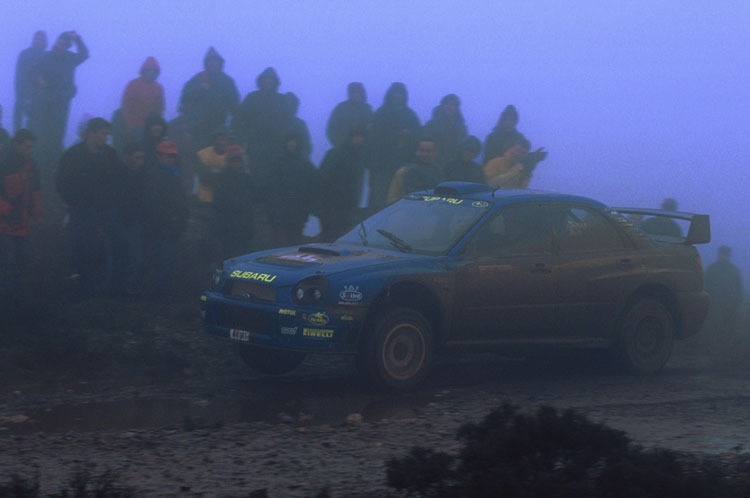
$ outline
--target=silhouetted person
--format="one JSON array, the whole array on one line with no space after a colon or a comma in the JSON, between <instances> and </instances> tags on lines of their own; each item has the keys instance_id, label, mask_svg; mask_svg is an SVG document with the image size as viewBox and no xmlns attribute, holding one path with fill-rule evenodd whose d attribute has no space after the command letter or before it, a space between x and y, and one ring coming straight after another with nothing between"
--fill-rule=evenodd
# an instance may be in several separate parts
<instances>
[{"instance_id":1,"label":"silhouetted person","mask_svg":"<svg viewBox=\"0 0 750 498\"><path fill-rule=\"evenodd\" d=\"M70 102L77 92L75 84L75 68L89 57L89 53L80 36L74 31L61 33L52 49L41 56L32 74L37 86L32 96L29 114L29 127L38 137L36 154L43 171L49 169L58 159L62 151L68 121ZM72 44L76 44L76 52L68 51Z\"/></svg>"},{"instance_id":2,"label":"silhouetted person","mask_svg":"<svg viewBox=\"0 0 750 498\"><path fill-rule=\"evenodd\" d=\"M0 161L0 299L6 300L11 293L16 294L28 266L30 253L29 235L31 218L35 219L38 226L42 224L42 211L40 178L33 157L35 138L32 132L26 129L19 129L12 140L11 150L3 161Z\"/></svg>"},{"instance_id":3,"label":"silhouetted person","mask_svg":"<svg viewBox=\"0 0 750 498\"><path fill-rule=\"evenodd\" d=\"M189 214L188 202L181 177L179 152L175 143L170 141L163 141L156 147L156 164L148 170L149 176L148 183L149 191L148 200L152 210L147 234L152 252L150 261L154 268L155 290L158 296L167 296L173 290L171 275L176 259L179 240L186 227Z\"/></svg>"},{"instance_id":4,"label":"silhouetted person","mask_svg":"<svg viewBox=\"0 0 750 498\"><path fill-rule=\"evenodd\" d=\"M660 216L655 216L645 220L640 226L640 227L645 233L655 235L661 235L673 237L682 237L682 231L679 225L671 218ZM676 212L678 207L676 199L668 198L661 203L661 210L672 212Z\"/></svg>"},{"instance_id":5,"label":"silhouetted person","mask_svg":"<svg viewBox=\"0 0 750 498\"><path fill-rule=\"evenodd\" d=\"M365 140L365 126L363 124L350 130L348 139L342 145L329 149L319 167L320 182L319 211L322 228L321 239L325 241L332 241L345 233L356 222L356 211L359 205L362 191L365 162L364 152Z\"/></svg>"},{"instance_id":6,"label":"silhouetted person","mask_svg":"<svg viewBox=\"0 0 750 498\"><path fill-rule=\"evenodd\" d=\"M442 164L456 159L460 153L463 141L467 135L467 128L460 108L461 102L457 95L448 93L433 110L431 118L423 128L423 135L434 138L438 152L437 163Z\"/></svg>"},{"instance_id":7,"label":"silhouetted person","mask_svg":"<svg viewBox=\"0 0 750 498\"><path fill-rule=\"evenodd\" d=\"M113 252L114 257L112 290L117 294L138 295L141 291L144 254L144 236L146 227L151 215L151 207L149 199L149 178L142 144L138 142L130 142L123 147L122 159L125 167L123 176L119 189L117 217L115 222L113 238L114 243Z\"/></svg>"},{"instance_id":8,"label":"silhouetted person","mask_svg":"<svg viewBox=\"0 0 750 498\"><path fill-rule=\"evenodd\" d=\"M481 150L481 143L477 137L473 136L468 136L463 141L457 158L449 162L444 165L445 181L457 181L466 182L485 183L485 178L483 168L475 160L478 156Z\"/></svg>"},{"instance_id":9,"label":"silhouetted person","mask_svg":"<svg viewBox=\"0 0 750 498\"><path fill-rule=\"evenodd\" d=\"M94 118L89 121L86 127L83 141L71 147L62 155L57 173L57 191L67 206L70 217L69 227L72 245L73 265L79 276L80 290L85 295L90 295L99 290L101 284L109 284L107 270L111 265L111 229L118 205L118 199L123 177L123 167L114 149L107 144L112 126L103 118Z\"/></svg>"},{"instance_id":10,"label":"silhouetted person","mask_svg":"<svg viewBox=\"0 0 750 498\"><path fill-rule=\"evenodd\" d=\"M37 87L37 83L34 72L39 61L44 54L48 43L45 31L37 31L33 37L31 46L21 51L17 59L14 84L15 90L15 102L13 110L13 130L16 132L27 125L28 113L31 100Z\"/></svg>"},{"instance_id":11,"label":"silhouetted person","mask_svg":"<svg viewBox=\"0 0 750 498\"><path fill-rule=\"evenodd\" d=\"M155 113L150 113L146 119L143 130L141 142L144 153L144 160L147 165L155 164L156 160L156 147L166 138L168 131L168 127L166 121L159 115Z\"/></svg>"},{"instance_id":12,"label":"silhouetted person","mask_svg":"<svg viewBox=\"0 0 750 498\"><path fill-rule=\"evenodd\" d=\"M721 246L718 250L717 261L713 263L706 269L704 281L705 289L711 297L711 313L718 332L726 337L732 337L735 331L738 313L742 303L742 280L739 270L731 261L731 248L727 246Z\"/></svg>"},{"instance_id":13,"label":"silhouetted person","mask_svg":"<svg viewBox=\"0 0 750 498\"><path fill-rule=\"evenodd\" d=\"M362 83L356 82L351 82L347 88L347 100L341 102L335 106L328 120L326 128L326 135L329 141L334 148L344 145L348 139L352 130L356 127L367 126L371 123L373 116L372 108L367 102L367 97L365 89Z\"/></svg>"},{"instance_id":14,"label":"silhouetted person","mask_svg":"<svg viewBox=\"0 0 750 498\"><path fill-rule=\"evenodd\" d=\"M212 46L204 57L204 70L197 74L184 85L180 99L180 113L185 115L191 133L199 148L204 147L210 143L210 133L219 127L226 124L228 118L235 110L239 101L239 94L234 80L223 71L224 60Z\"/></svg>"},{"instance_id":15,"label":"silhouetted person","mask_svg":"<svg viewBox=\"0 0 750 498\"><path fill-rule=\"evenodd\" d=\"M397 171L389 188L387 200L389 204L397 201L407 194L413 192L435 188L440 183L444 181L444 175L441 166L436 161L438 151L434 138L424 137L419 140L416 152L416 162L405 165Z\"/></svg>"},{"instance_id":16,"label":"silhouetted person","mask_svg":"<svg viewBox=\"0 0 750 498\"><path fill-rule=\"evenodd\" d=\"M302 141L300 149L300 153L309 158L312 151L312 146L309 131L306 122L297 116L297 114L300 104L299 98L293 92L287 92L285 96L287 100L288 110L292 118L290 131L297 134L301 139Z\"/></svg>"},{"instance_id":17,"label":"silhouetted person","mask_svg":"<svg viewBox=\"0 0 750 498\"><path fill-rule=\"evenodd\" d=\"M0 161L10 152L11 142L10 135L7 130L5 130L2 126L3 107L0 104Z\"/></svg>"},{"instance_id":18,"label":"silhouetted person","mask_svg":"<svg viewBox=\"0 0 750 498\"><path fill-rule=\"evenodd\" d=\"M198 151L195 162L198 181L196 198L191 207L195 230L199 236L198 244L201 262L207 265L206 271L212 271L221 260L219 242L215 236L214 223L216 219L213 204L215 200L215 189L219 175L226 168L227 160L227 150L230 145L231 135L230 130L226 127L221 127L212 133L212 145Z\"/></svg>"},{"instance_id":19,"label":"silhouetted person","mask_svg":"<svg viewBox=\"0 0 750 498\"><path fill-rule=\"evenodd\" d=\"M160 66L154 57L147 57L140 69L140 76L130 81L123 92L120 109L121 123L122 128L113 133L113 139L116 149L120 149L126 143L138 140L142 133L148 116L154 114L160 116L164 113L165 105L163 86L156 81L160 73Z\"/></svg>"},{"instance_id":20,"label":"silhouetted person","mask_svg":"<svg viewBox=\"0 0 750 498\"><path fill-rule=\"evenodd\" d=\"M508 105L502 112L495 127L490 134L486 137L484 155L482 162L483 165L495 158L504 156L508 149L517 144L527 139L518 131L516 127L519 121L519 114L514 105Z\"/></svg>"},{"instance_id":21,"label":"silhouetted person","mask_svg":"<svg viewBox=\"0 0 750 498\"><path fill-rule=\"evenodd\" d=\"M251 167L257 167L261 175L265 172L273 158L284 145L284 137L293 127L293 116L288 98L278 92L280 80L274 69L269 66L256 78L257 90L249 93L244 99L234 114L232 121L232 128L236 133L239 142L245 145L247 155L251 162Z\"/></svg>"},{"instance_id":22,"label":"silhouetted person","mask_svg":"<svg viewBox=\"0 0 750 498\"><path fill-rule=\"evenodd\" d=\"M215 236L219 239L221 246L221 260L251 252L253 245L253 214L257 196L254 182L246 167L243 149L238 145L229 145L226 150L226 166L217 175L214 192L213 211L213 227Z\"/></svg>"},{"instance_id":23,"label":"silhouetted person","mask_svg":"<svg viewBox=\"0 0 750 498\"><path fill-rule=\"evenodd\" d=\"M300 152L301 137L294 133L288 133L283 141L284 145L281 154L274 159L268 172L266 207L271 224L274 246L279 247L297 244L302 241L302 232L309 215L313 211L314 196L318 193L322 194L317 187L317 171L310 161Z\"/></svg>"},{"instance_id":24,"label":"silhouetted person","mask_svg":"<svg viewBox=\"0 0 750 498\"><path fill-rule=\"evenodd\" d=\"M386 94L383 105L375 112L370 133L368 139L368 149L370 153L368 164L370 193L368 206L375 209L379 209L386 205L388 194L388 190L395 173L404 163L411 160L416 147L420 126L420 122L415 112L407 106L408 96L404 83L396 82L391 85Z\"/></svg>"}]
</instances>

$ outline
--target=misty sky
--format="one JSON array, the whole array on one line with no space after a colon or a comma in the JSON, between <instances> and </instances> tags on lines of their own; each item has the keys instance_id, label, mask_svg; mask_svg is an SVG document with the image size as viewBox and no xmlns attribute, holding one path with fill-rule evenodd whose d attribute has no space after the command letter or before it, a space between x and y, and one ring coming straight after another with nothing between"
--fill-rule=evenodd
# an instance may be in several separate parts
<instances>
[{"instance_id":1,"label":"misty sky","mask_svg":"<svg viewBox=\"0 0 750 498\"><path fill-rule=\"evenodd\" d=\"M91 58L77 70L78 95L72 103L68 142L75 140L75 127L85 113L107 117L117 108L124 85L136 75L145 56L154 55L160 61L167 102L167 119L175 116L181 85L200 70L207 47L214 46L226 59L225 71L236 80L242 96L255 89L255 76L267 66L274 66L282 79L280 91L294 91L302 101L299 113L312 131L314 162L318 162L328 147L323 130L331 108L344 97L347 82L363 81L373 108L379 106L391 81L404 81L409 91L409 103L424 123L441 97L450 92L460 95L470 133L485 139L505 105L515 103L521 114L519 129L532 141L532 147L545 146L551 154L537 169L530 186L586 195L610 204L657 207L665 196L676 197L682 210L712 214L713 244L700 248L706 262L713 262L717 245L730 244L746 278L750 277L750 235L746 228L750 210L747 205L750 116L750 2L744 1L499 1L336 1L136 0L118 1L0 0L1 35L5 48L0 55L4 78L0 83L4 127L10 128L13 94L12 77L18 52L29 45L34 30L45 29L52 40L63 30L76 29L90 48Z\"/></svg>"}]
</instances>

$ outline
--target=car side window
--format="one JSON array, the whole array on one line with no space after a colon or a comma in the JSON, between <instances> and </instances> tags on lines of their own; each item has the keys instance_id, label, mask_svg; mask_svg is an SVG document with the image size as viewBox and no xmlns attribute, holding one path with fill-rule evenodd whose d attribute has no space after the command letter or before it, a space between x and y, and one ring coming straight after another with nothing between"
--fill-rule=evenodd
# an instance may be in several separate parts
<instances>
[{"instance_id":1,"label":"car side window","mask_svg":"<svg viewBox=\"0 0 750 498\"><path fill-rule=\"evenodd\" d=\"M506 257L518 255L548 253L552 253L552 240L544 208L539 205L518 205L504 208L483 224L475 234L465 254L470 257Z\"/></svg>"},{"instance_id":2,"label":"car side window","mask_svg":"<svg viewBox=\"0 0 750 498\"><path fill-rule=\"evenodd\" d=\"M619 233L603 215L588 207L576 206L561 206L553 208L552 223L552 230L557 244L561 252L578 252L604 250L619 249L624 247L624 243Z\"/></svg>"}]
</instances>

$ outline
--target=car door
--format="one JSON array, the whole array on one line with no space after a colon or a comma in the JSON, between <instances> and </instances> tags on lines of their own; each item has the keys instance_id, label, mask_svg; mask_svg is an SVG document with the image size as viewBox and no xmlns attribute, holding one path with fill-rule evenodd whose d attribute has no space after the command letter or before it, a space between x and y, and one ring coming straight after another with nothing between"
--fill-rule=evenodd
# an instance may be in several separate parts
<instances>
[{"instance_id":1,"label":"car door","mask_svg":"<svg viewBox=\"0 0 750 498\"><path fill-rule=\"evenodd\" d=\"M559 304L559 317L556 327L556 336L569 338L587 338L604 337L610 329L639 264L639 257L634 247L609 218L592 206L568 204L558 204L548 206L557 256L554 268L554 288Z\"/></svg>"},{"instance_id":2,"label":"car door","mask_svg":"<svg viewBox=\"0 0 750 498\"><path fill-rule=\"evenodd\" d=\"M553 248L551 234L544 207L540 204L530 203L504 207L480 227L465 247L461 255L457 274L458 328L456 340L521 340L542 337L550 331L555 319L555 300L552 269Z\"/></svg>"}]
</instances>

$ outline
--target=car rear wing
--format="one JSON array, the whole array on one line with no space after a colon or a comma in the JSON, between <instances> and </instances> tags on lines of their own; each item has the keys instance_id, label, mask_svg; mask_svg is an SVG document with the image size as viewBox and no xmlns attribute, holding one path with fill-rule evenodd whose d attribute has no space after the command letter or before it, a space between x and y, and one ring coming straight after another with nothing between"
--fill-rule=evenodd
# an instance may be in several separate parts
<instances>
[{"instance_id":1,"label":"car rear wing","mask_svg":"<svg viewBox=\"0 0 750 498\"><path fill-rule=\"evenodd\" d=\"M662 217L685 220L689 221L690 223L687 235L680 240L686 244L702 244L709 243L711 239L709 215L688 213L684 212L667 211L656 209L635 208L621 207L610 207L609 211L620 214L631 214ZM674 237L664 237L665 240L674 240Z\"/></svg>"}]
</instances>

